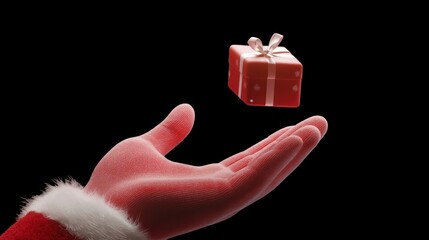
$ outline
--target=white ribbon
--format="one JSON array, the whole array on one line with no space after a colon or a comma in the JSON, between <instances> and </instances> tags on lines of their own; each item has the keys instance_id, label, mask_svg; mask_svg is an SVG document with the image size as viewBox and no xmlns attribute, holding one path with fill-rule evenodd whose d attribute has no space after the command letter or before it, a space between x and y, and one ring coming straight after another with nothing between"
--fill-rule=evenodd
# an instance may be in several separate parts
<instances>
[{"instance_id":1,"label":"white ribbon","mask_svg":"<svg viewBox=\"0 0 429 240\"><path fill-rule=\"evenodd\" d=\"M265 106L273 106L274 102L275 78L276 73L275 62L271 57L274 57L275 52L274 51L279 45L283 38L283 35L276 33L274 33L271 38L267 47L264 47L261 40L255 37L251 37L248 41L248 45L257 53L245 53L240 56L240 64L239 68L240 73L239 82L238 96L241 97L243 78L242 74L243 66L244 59L250 57L255 57L262 54L262 55L267 57L266 59L268 63L268 73L267 80L266 97ZM283 51L279 53L285 53Z\"/></svg>"},{"instance_id":2,"label":"white ribbon","mask_svg":"<svg viewBox=\"0 0 429 240\"><path fill-rule=\"evenodd\" d=\"M255 37L251 37L248 41L248 45L254 50L264 55L272 55L274 49L278 47L283 38L283 35L276 33L274 33L271 38L269 42L269 44L267 48L264 48L264 47L261 40L260 39Z\"/></svg>"}]
</instances>

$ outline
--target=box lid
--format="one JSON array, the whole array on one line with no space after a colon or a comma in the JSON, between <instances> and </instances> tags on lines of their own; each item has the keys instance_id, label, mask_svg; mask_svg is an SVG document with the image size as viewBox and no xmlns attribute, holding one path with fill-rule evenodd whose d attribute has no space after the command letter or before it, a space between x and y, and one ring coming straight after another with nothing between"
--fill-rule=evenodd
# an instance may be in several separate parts
<instances>
[{"instance_id":1,"label":"box lid","mask_svg":"<svg viewBox=\"0 0 429 240\"><path fill-rule=\"evenodd\" d=\"M302 77L302 64L284 47L280 46L274 49L273 53L268 55L267 54L263 54L254 50L249 45L231 45L229 49L229 63L230 67L235 68L242 73L244 77L261 78L265 78L274 71L277 79L296 79Z\"/></svg>"}]
</instances>

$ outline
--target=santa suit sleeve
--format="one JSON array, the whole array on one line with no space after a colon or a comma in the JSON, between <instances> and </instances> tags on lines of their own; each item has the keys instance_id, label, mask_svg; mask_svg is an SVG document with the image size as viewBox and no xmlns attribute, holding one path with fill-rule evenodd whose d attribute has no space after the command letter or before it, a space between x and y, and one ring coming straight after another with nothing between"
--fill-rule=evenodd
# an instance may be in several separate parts
<instances>
[{"instance_id":1,"label":"santa suit sleeve","mask_svg":"<svg viewBox=\"0 0 429 240\"><path fill-rule=\"evenodd\" d=\"M128 218L126 212L113 206L100 196L88 193L83 190L82 186L75 181L68 181L66 182L57 182L56 185L49 185L43 193L28 200L19 215L16 222L12 225L0 236L0 240L108 240L148 240L147 235L135 222Z\"/></svg>"}]
</instances>

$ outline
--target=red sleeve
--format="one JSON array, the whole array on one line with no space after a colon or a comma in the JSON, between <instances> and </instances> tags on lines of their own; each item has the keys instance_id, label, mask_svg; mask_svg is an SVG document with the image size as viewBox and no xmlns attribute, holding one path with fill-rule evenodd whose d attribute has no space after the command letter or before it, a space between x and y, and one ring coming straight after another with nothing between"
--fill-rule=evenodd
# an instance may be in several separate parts
<instances>
[{"instance_id":1,"label":"red sleeve","mask_svg":"<svg viewBox=\"0 0 429 240\"><path fill-rule=\"evenodd\" d=\"M0 240L78 240L89 239L112 240L124 239L131 240L148 240L146 233L133 220L128 217L127 212L112 205L101 196L94 193L88 193L84 191L82 186L74 180L59 182L55 185L48 185L46 189L41 194L28 199L23 207L14 224L0 236Z\"/></svg>"},{"instance_id":2,"label":"red sleeve","mask_svg":"<svg viewBox=\"0 0 429 240\"><path fill-rule=\"evenodd\" d=\"M0 240L80 240L71 234L59 223L46 217L42 214L31 211L21 218L0 236Z\"/></svg>"}]
</instances>

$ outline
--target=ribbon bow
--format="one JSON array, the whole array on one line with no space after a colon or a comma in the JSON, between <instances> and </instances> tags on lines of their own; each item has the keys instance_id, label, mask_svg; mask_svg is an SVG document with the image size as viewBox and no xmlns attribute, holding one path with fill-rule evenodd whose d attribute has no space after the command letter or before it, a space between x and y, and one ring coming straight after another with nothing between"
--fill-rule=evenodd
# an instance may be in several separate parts
<instances>
[{"instance_id":1,"label":"ribbon bow","mask_svg":"<svg viewBox=\"0 0 429 240\"><path fill-rule=\"evenodd\" d=\"M264 48L264 47L261 40L260 39L255 37L251 37L248 41L248 45L254 50L264 55L272 55L273 52L275 48L277 48L283 38L283 35L276 33L274 33L271 38L269 42L269 44L267 48Z\"/></svg>"}]
</instances>

